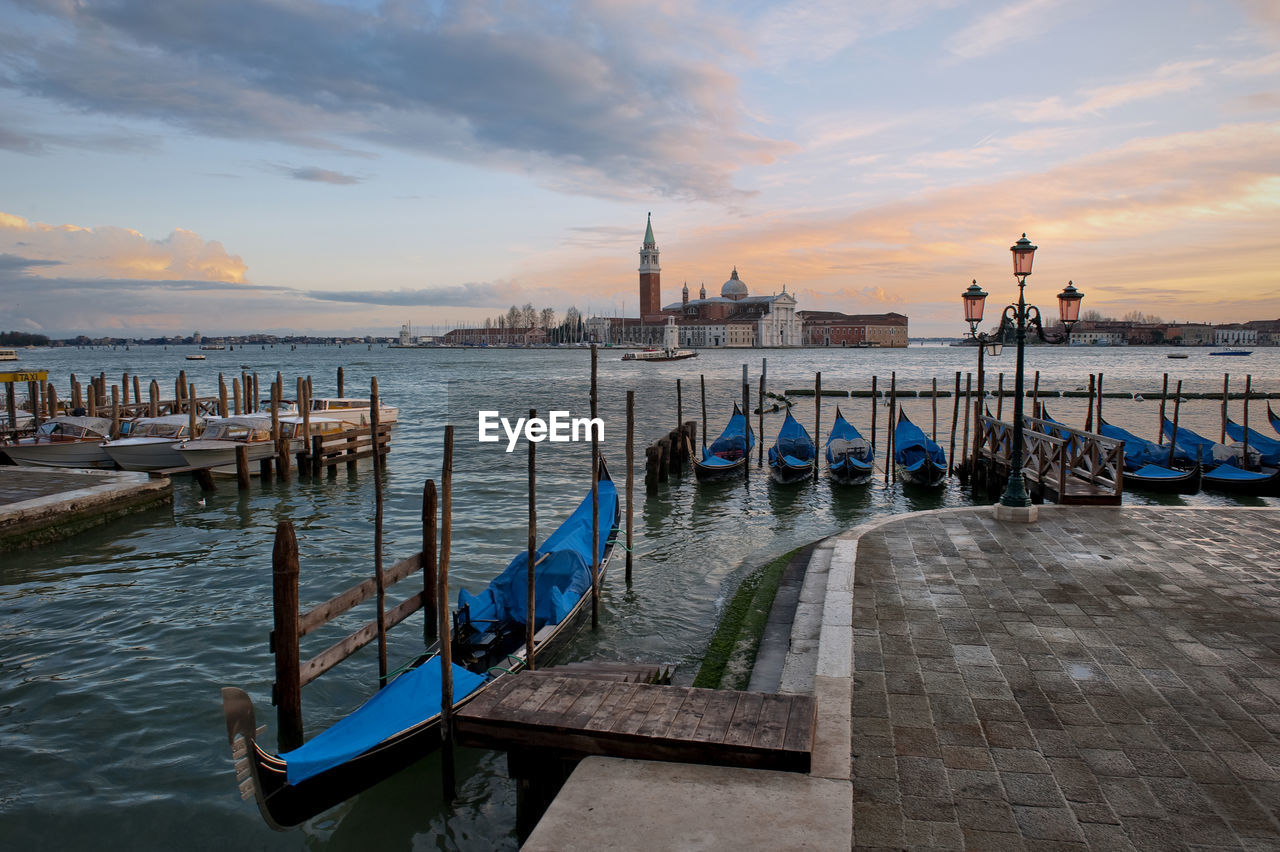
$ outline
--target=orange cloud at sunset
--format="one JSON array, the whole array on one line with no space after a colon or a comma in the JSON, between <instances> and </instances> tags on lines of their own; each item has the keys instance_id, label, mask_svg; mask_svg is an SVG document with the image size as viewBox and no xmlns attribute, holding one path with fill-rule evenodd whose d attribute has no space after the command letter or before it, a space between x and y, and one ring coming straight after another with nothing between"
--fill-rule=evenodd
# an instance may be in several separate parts
<instances>
[{"instance_id":1,"label":"orange cloud at sunset","mask_svg":"<svg viewBox=\"0 0 1280 852\"><path fill-rule=\"evenodd\" d=\"M29 221L16 215L0 212L0 251L38 262L28 269L29 275L66 277L209 281L244 283L248 266L240 257L228 254L219 242L205 240L196 233L179 228L160 240L148 239L136 230L113 226L90 228L67 224L55 225Z\"/></svg>"}]
</instances>

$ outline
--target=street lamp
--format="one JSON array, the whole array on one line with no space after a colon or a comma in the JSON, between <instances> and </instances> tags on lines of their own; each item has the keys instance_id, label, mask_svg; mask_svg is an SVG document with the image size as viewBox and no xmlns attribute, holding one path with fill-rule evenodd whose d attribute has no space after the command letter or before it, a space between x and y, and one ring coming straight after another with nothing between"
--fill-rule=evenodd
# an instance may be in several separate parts
<instances>
[{"instance_id":1,"label":"street lamp","mask_svg":"<svg viewBox=\"0 0 1280 852\"><path fill-rule=\"evenodd\" d=\"M988 294L979 287L975 278L962 296L965 309L965 318L970 326L970 337L978 343L978 400L984 399L984 354L995 357L1000 355L1003 348L1006 328L1003 322L995 334L978 333L977 327L980 323L983 315L985 300Z\"/></svg>"},{"instance_id":2,"label":"street lamp","mask_svg":"<svg viewBox=\"0 0 1280 852\"><path fill-rule=\"evenodd\" d=\"M1010 462L1010 477L1005 491L1000 500L1002 507L1025 508L1031 505L1022 475L1023 437L1024 355L1027 327L1032 326L1042 342L1054 344L1068 343L1071 326L1078 320L1080 303L1084 295L1070 282L1058 296L1060 318L1066 331L1060 338L1051 339L1045 335L1039 308L1025 302L1025 280L1031 273L1036 247L1024 235L1010 249L1013 257L1014 273L1019 285L1019 297L1017 303L1005 307L998 330L994 336L1003 341L1006 331L1011 328L1016 329L1017 358L1016 362L1013 437ZM982 318L986 294L977 286L976 279L962 296L965 308L965 319L970 325L972 334L982 345L992 340L992 335L978 335L975 328ZM982 386L980 365L979 394Z\"/></svg>"}]
</instances>

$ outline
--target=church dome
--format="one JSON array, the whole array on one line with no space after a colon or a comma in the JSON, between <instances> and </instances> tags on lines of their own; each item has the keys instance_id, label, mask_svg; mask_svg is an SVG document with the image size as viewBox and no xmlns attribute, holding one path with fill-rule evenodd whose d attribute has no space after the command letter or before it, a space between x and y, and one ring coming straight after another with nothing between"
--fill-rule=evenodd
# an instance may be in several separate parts
<instances>
[{"instance_id":1,"label":"church dome","mask_svg":"<svg viewBox=\"0 0 1280 852\"><path fill-rule=\"evenodd\" d=\"M721 294L722 297L736 300L748 296L748 291L746 285L739 277L735 266L732 272L730 279L726 281L722 287Z\"/></svg>"}]
</instances>

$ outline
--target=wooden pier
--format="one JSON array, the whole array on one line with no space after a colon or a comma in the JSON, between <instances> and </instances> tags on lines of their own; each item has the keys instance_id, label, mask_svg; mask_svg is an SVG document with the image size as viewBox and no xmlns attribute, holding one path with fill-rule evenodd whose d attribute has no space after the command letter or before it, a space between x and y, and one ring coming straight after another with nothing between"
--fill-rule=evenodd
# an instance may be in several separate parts
<instances>
[{"instance_id":1,"label":"wooden pier","mask_svg":"<svg viewBox=\"0 0 1280 852\"><path fill-rule=\"evenodd\" d=\"M808 773L810 768L816 720L816 700L810 695L752 693L638 683L588 669L577 671L556 668L522 672L505 678L457 711L453 718L453 736L459 745L507 751L510 775L518 781L517 834L525 839L578 763L588 756L604 756Z\"/></svg>"},{"instance_id":2,"label":"wooden pier","mask_svg":"<svg viewBox=\"0 0 1280 852\"><path fill-rule=\"evenodd\" d=\"M1024 417L1023 473L1027 490L1033 497L1061 504L1084 505L1122 505L1124 456L1123 442L1053 422L1031 417ZM978 481L985 480L988 485L1009 475L1013 425L984 415L977 418L974 452Z\"/></svg>"}]
</instances>

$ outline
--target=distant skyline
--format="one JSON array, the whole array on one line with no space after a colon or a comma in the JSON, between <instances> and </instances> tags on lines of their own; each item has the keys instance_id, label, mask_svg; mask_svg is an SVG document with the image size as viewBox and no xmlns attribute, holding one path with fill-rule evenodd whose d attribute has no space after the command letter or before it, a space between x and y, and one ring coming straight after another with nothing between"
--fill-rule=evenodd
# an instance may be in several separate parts
<instances>
[{"instance_id":1,"label":"distant skyline","mask_svg":"<svg viewBox=\"0 0 1280 852\"><path fill-rule=\"evenodd\" d=\"M514 304L636 316L639 250L650 211L661 256L663 305L678 300L682 284L716 293L735 265L752 293L794 292L802 309L907 313L913 337L963 334L960 294L975 277L997 306L1017 297L1008 248L1024 231L1039 247L1027 297L1051 315L1069 278L1086 294L1083 307L1118 317L1135 309L1171 320L1225 322L1280 318L1280 7L1272 0L1098 3L1094 0L835 2L515 2L242 0L238 3L0 0L0 330L127 337L248 332L394 336L405 321L421 328L482 321Z\"/></svg>"}]
</instances>

